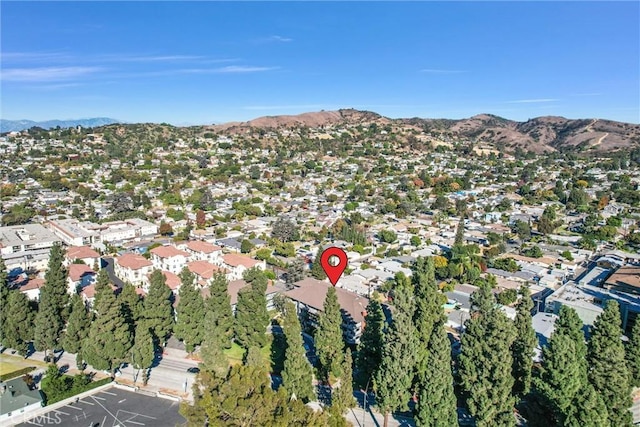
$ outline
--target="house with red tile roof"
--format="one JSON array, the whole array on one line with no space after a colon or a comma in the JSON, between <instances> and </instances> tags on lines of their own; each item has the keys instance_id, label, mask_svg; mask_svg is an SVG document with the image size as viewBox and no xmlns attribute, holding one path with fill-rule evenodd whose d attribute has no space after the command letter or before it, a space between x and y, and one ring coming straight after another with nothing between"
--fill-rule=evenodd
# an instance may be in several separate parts
<instances>
[{"instance_id":1,"label":"house with red tile roof","mask_svg":"<svg viewBox=\"0 0 640 427\"><path fill-rule=\"evenodd\" d=\"M217 273L221 273L227 275L230 271L226 269L213 264L207 261L198 260L189 262L186 265L189 270L196 275L196 282L202 287L208 287L213 276Z\"/></svg>"},{"instance_id":2,"label":"house with red tile roof","mask_svg":"<svg viewBox=\"0 0 640 427\"><path fill-rule=\"evenodd\" d=\"M167 245L165 246L161 246L154 248L150 251L151 257L150 259L153 264L154 268L171 272L178 275L182 269L190 258L190 254L171 245Z\"/></svg>"},{"instance_id":3,"label":"house with red tile roof","mask_svg":"<svg viewBox=\"0 0 640 427\"><path fill-rule=\"evenodd\" d=\"M124 281L132 284L135 286L139 286L146 283L148 274L153 270L153 264L151 262L141 255L131 253L127 253L116 258L114 265L114 271L117 277Z\"/></svg>"},{"instance_id":4,"label":"house with red tile roof","mask_svg":"<svg viewBox=\"0 0 640 427\"><path fill-rule=\"evenodd\" d=\"M168 271L161 271L165 278L165 282L172 292L177 295L181 285L181 279L175 274ZM149 277L151 274L150 272L147 279L147 284L142 287L145 293L149 293L149 284L150 282Z\"/></svg>"},{"instance_id":5,"label":"house with red tile roof","mask_svg":"<svg viewBox=\"0 0 640 427\"><path fill-rule=\"evenodd\" d=\"M80 295L85 303L89 308L92 308L95 300L95 294L96 292L95 287L95 283L92 283L84 288L80 291ZM112 284L111 283L111 287L114 293L118 290L118 287Z\"/></svg>"},{"instance_id":6,"label":"house with red tile roof","mask_svg":"<svg viewBox=\"0 0 640 427\"><path fill-rule=\"evenodd\" d=\"M68 292L72 294L77 292L83 288L95 282L96 277L96 273L89 265L85 264L70 264L68 268L68 276L67 280L68 284Z\"/></svg>"},{"instance_id":7,"label":"house with red tile roof","mask_svg":"<svg viewBox=\"0 0 640 427\"><path fill-rule=\"evenodd\" d=\"M193 240L178 245L178 248L188 252L192 260L201 261L206 261L216 265L220 265L222 261L222 248L208 242L199 240Z\"/></svg>"},{"instance_id":8,"label":"house with red tile roof","mask_svg":"<svg viewBox=\"0 0 640 427\"><path fill-rule=\"evenodd\" d=\"M24 285L20 287L20 292L26 294L27 298L32 301L39 300L40 290L41 287L44 286L45 280L42 278L36 278L30 280Z\"/></svg>"},{"instance_id":9,"label":"house with red tile roof","mask_svg":"<svg viewBox=\"0 0 640 427\"><path fill-rule=\"evenodd\" d=\"M65 265L68 265L78 261L82 261L87 265L93 267L96 263L100 269L100 254L94 250L87 246L72 246L67 249L65 260Z\"/></svg>"},{"instance_id":10,"label":"house with red tile roof","mask_svg":"<svg viewBox=\"0 0 640 427\"><path fill-rule=\"evenodd\" d=\"M229 280L238 280L242 278L245 271L251 268L256 267L263 270L266 269L266 262L249 258L251 257L233 253L231 254L226 254L222 256L223 263L223 267L227 268L230 271L228 275Z\"/></svg>"}]
</instances>

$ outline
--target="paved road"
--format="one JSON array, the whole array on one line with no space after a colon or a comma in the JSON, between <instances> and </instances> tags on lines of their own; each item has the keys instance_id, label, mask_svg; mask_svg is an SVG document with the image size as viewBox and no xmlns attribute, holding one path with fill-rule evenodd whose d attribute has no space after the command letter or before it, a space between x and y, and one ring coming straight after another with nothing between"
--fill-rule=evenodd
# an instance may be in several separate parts
<instances>
[{"instance_id":1,"label":"paved road","mask_svg":"<svg viewBox=\"0 0 640 427\"><path fill-rule=\"evenodd\" d=\"M106 269L110 279L118 288L122 288L124 285L123 281L116 276L114 270L114 258L110 257L103 257L104 263L103 268L105 268Z\"/></svg>"}]
</instances>

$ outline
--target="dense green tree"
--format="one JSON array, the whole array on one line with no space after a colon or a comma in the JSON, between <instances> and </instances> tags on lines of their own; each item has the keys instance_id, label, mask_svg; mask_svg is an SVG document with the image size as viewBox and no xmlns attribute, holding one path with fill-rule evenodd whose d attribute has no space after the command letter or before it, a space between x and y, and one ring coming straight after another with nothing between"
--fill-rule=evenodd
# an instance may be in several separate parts
<instances>
[{"instance_id":1,"label":"dense green tree","mask_svg":"<svg viewBox=\"0 0 640 427\"><path fill-rule=\"evenodd\" d=\"M9 290L8 283L8 274L6 270L6 266L4 260L0 256L0 307L8 307ZM8 311L4 309L0 309L0 344L4 344L4 334L6 319Z\"/></svg>"},{"instance_id":2,"label":"dense green tree","mask_svg":"<svg viewBox=\"0 0 640 427\"><path fill-rule=\"evenodd\" d=\"M293 262L289 263L287 270L286 277L286 281L289 285L297 282L301 280L305 277L305 265L302 259L296 258Z\"/></svg>"},{"instance_id":3,"label":"dense green tree","mask_svg":"<svg viewBox=\"0 0 640 427\"><path fill-rule=\"evenodd\" d=\"M521 291L521 298L517 305L517 312L515 322L516 334L516 338L512 345L513 361L513 369L514 383L513 394L517 396L523 396L529 393L531 386L531 381L534 350L537 344L537 339L532 324L531 312L533 308L533 301L528 288L524 287Z\"/></svg>"},{"instance_id":4,"label":"dense green tree","mask_svg":"<svg viewBox=\"0 0 640 427\"><path fill-rule=\"evenodd\" d=\"M287 302L285 306L284 315L284 333L286 341L284 368L282 372L283 385L290 394L305 402L314 400L315 395L312 382L313 378L313 368L307 359L301 333L301 328L296 309L293 303Z\"/></svg>"},{"instance_id":5,"label":"dense green tree","mask_svg":"<svg viewBox=\"0 0 640 427\"><path fill-rule=\"evenodd\" d=\"M614 300L609 300L603 311L594 322L591 338L589 340L587 361L589 366L588 377L597 394L601 396L608 411L608 418L611 426L632 426L632 416L630 409L632 403L631 394L630 373L625 361L624 346L621 339L622 333L620 312L618 303Z\"/></svg>"},{"instance_id":6,"label":"dense green tree","mask_svg":"<svg viewBox=\"0 0 640 427\"><path fill-rule=\"evenodd\" d=\"M328 277L327 276L323 268L322 267L320 260L320 254L318 254L315 258L312 265L311 270L311 276L316 279L319 280L324 280Z\"/></svg>"},{"instance_id":7,"label":"dense green tree","mask_svg":"<svg viewBox=\"0 0 640 427\"><path fill-rule=\"evenodd\" d=\"M4 344L8 347L16 350L21 355L26 356L29 342L34 339L34 329L33 325L34 313L29 303L27 296L21 292L15 290L9 291L7 305L2 307L0 311L6 311L6 315L3 334Z\"/></svg>"},{"instance_id":8,"label":"dense green tree","mask_svg":"<svg viewBox=\"0 0 640 427\"><path fill-rule=\"evenodd\" d=\"M414 375L415 355L417 344L415 328L413 322L414 308L411 285L405 285L394 288L394 304L393 319L391 324L384 336L384 343L380 367L375 373L374 382L377 404L385 417L384 426L388 426L388 417L391 412L405 409L412 394L411 389Z\"/></svg>"},{"instance_id":9,"label":"dense green tree","mask_svg":"<svg viewBox=\"0 0 640 427\"><path fill-rule=\"evenodd\" d=\"M412 280L414 287L414 299L415 303L414 322L419 344L416 358L417 376L424 375L425 371L430 368L425 362L430 339L434 325L440 321L444 315L442 307L442 301L439 294L435 277L435 270L434 261L432 257L421 258L416 261L412 276Z\"/></svg>"},{"instance_id":10,"label":"dense green tree","mask_svg":"<svg viewBox=\"0 0 640 427\"><path fill-rule=\"evenodd\" d=\"M132 327L138 322L143 315L143 311L144 309L142 300L136 291L136 289L131 283L125 283L120 292L118 298L124 306L125 313L128 320Z\"/></svg>"},{"instance_id":11,"label":"dense green tree","mask_svg":"<svg viewBox=\"0 0 640 427\"><path fill-rule=\"evenodd\" d=\"M131 332L131 326L128 321L123 305L118 299L109 285L96 287L96 299L100 304L94 304L96 316L90 327L88 335L81 346L83 359L97 370L113 370L129 357L129 351L133 343L133 336Z\"/></svg>"},{"instance_id":12,"label":"dense green tree","mask_svg":"<svg viewBox=\"0 0 640 427\"><path fill-rule=\"evenodd\" d=\"M392 230L384 230L384 229L379 231L378 236L381 242L388 243L392 243L397 240L397 234Z\"/></svg>"},{"instance_id":13,"label":"dense green tree","mask_svg":"<svg viewBox=\"0 0 640 427\"><path fill-rule=\"evenodd\" d=\"M555 329L546 347L543 348L543 360L539 375L533 378L536 393L543 397L544 415L551 413L553 419L549 421L558 426L575 425L579 420L599 418L595 412L602 410L606 415L606 410L602 400L597 394L593 395L591 391L592 387L587 378L587 362L586 358L587 350L582 329L582 323L574 309L563 305L555 325Z\"/></svg>"},{"instance_id":14,"label":"dense green tree","mask_svg":"<svg viewBox=\"0 0 640 427\"><path fill-rule=\"evenodd\" d=\"M164 274L159 270L154 270L151 274L149 291L144 300L144 317L148 326L159 343L162 344L166 341L173 328L174 318L172 302L172 294L171 289L167 286Z\"/></svg>"},{"instance_id":15,"label":"dense green tree","mask_svg":"<svg viewBox=\"0 0 640 427\"><path fill-rule=\"evenodd\" d=\"M104 268L99 270L96 278L95 289L96 290L94 299L93 304L94 307L100 304L100 299L103 295L107 295L106 292L98 292L98 289L109 286L110 287L112 286L110 278L109 278L107 270Z\"/></svg>"},{"instance_id":16,"label":"dense green tree","mask_svg":"<svg viewBox=\"0 0 640 427\"><path fill-rule=\"evenodd\" d=\"M255 268L246 271L244 276L249 285L241 289L238 293L238 298L236 308L234 329L236 339L240 345L247 349L253 346L262 347L267 343L266 328L269 322L269 315L266 306L266 292L268 280L263 271Z\"/></svg>"},{"instance_id":17,"label":"dense green tree","mask_svg":"<svg viewBox=\"0 0 640 427\"><path fill-rule=\"evenodd\" d=\"M366 310L365 325L358 348L356 367L357 365L357 382L360 387L365 388L372 383L374 374L379 367L382 359L382 352L384 341L384 337L385 317L380 302L375 298L370 300Z\"/></svg>"},{"instance_id":18,"label":"dense green tree","mask_svg":"<svg viewBox=\"0 0 640 427\"><path fill-rule=\"evenodd\" d=\"M284 216L280 216L274 223L272 229L272 237L282 242L289 242L299 240L300 236L297 224L292 220Z\"/></svg>"},{"instance_id":19,"label":"dense green tree","mask_svg":"<svg viewBox=\"0 0 640 427\"><path fill-rule=\"evenodd\" d=\"M461 340L462 352L459 358L459 368L462 387L467 397L466 401L470 412L474 416L479 427L492 426L515 426L515 419L513 409L515 402L512 392L514 381L511 371L513 360L510 348L516 337L515 327L502 311L496 308L495 297L486 286L476 291L472 296L472 316L466 323L466 329Z\"/></svg>"},{"instance_id":20,"label":"dense green tree","mask_svg":"<svg viewBox=\"0 0 640 427\"><path fill-rule=\"evenodd\" d=\"M347 347L342 369L342 375L339 387L332 387L331 404L333 406L336 413L342 415L349 409L354 407L356 403L353 393L353 372L352 368L353 362L351 350Z\"/></svg>"},{"instance_id":21,"label":"dense green tree","mask_svg":"<svg viewBox=\"0 0 640 427\"><path fill-rule=\"evenodd\" d=\"M91 317L81 296L77 294L74 294L71 299L71 313L69 319L62 341L62 346L66 352L76 354L81 351L81 346L88 333L91 323Z\"/></svg>"},{"instance_id":22,"label":"dense green tree","mask_svg":"<svg viewBox=\"0 0 640 427\"><path fill-rule=\"evenodd\" d=\"M531 229L529 223L524 221L518 220L517 219L513 225L512 230L512 231L517 234L520 239L523 240L529 240L531 237Z\"/></svg>"},{"instance_id":23,"label":"dense green tree","mask_svg":"<svg viewBox=\"0 0 640 427\"><path fill-rule=\"evenodd\" d=\"M344 343L342 329L342 315L335 288L331 285L328 289L323 305L323 311L319 314L318 327L315 336L315 343L323 377L329 379L330 374L336 377L340 377L341 375L344 356Z\"/></svg>"},{"instance_id":24,"label":"dense green tree","mask_svg":"<svg viewBox=\"0 0 640 427\"><path fill-rule=\"evenodd\" d=\"M177 309L177 320L174 328L175 336L184 342L189 353L193 352L196 346L201 344L204 334L204 328L205 306L201 293L195 288L195 275L185 267L180 274L181 282L181 286L179 292L179 303Z\"/></svg>"},{"instance_id":25,"label":"dense green tree","mask_svg":"<svg viewBox=\"0 0 640 427\"><path fill-rule=\"evenodd\" d=\"M464 223L464 217L461 217L459 221L457 226L456 231L454 242L454 246L455 245L459 246L464 245L464 234L465 230Z\"/></svg>"},{"instance_id":26,"label":"dense green tree","mask_svg":"<svg viewBox=\"0 0 640 427\"><path fill-rule=\"evenodd\" d=\"M640 387L640 319L637 317L635 323L632 329L630 340L626 349L626 356L627 364L629 368L631 376L631 383L636 387Z\"/></svg>"},{"instance_id":27,"label":"dense green tree","mask_svg":"<svg viewBox=\"0 0 640 427\"><path fill-rule=\"evenodd\" d=\"M216 326L222 335L222 340L221 345L225 348L230 348L233 335L234 318L230 301L230 297L227 290L228 286L228 281L224 274L218 273L213 276L209 287L210 293L209 297L205 302L206 311L212 313L210 319L212 323L204 323L205 330L211 327Z\"/></svg>"},{"instance_id":28,"label":"dense green tree","mask_svg":"<svg viewBox=\"0 0 640 427\"><path fill-rule=\"evenodd\" d=\"M136 373L134 377L134 385L136 382L141 369L143 372L143 385L146 385L148 380L149 370L153 363L155 356L155 347L153 334L146 320L142 320L136 325L135 332L134 344L131 350L131 362L134 369L136 369Z\"/></svg>"},{"instance_id":29,"label":"dense green tree","mask_svg":"<svg viewBox=\"0 0 640 427\"><path fill-rule=\"evenodd\" d=\"M442 321L438 321L432 329L432 334L429 341L429 347L424 364L429 367L423 371L418 380L418 400L416 418L416 425L420 427L424 426L435 427L456 427L458 423L456 397L454 393L452 368L451 349L450 343Z\"/></svg>"},{"instance_id":30,"label":"dense green tree","mask_svg":"<svg viewBox=\"0 0 640 427\"><path fill-rule=\"evenodd\" d=\"M203 341L200 350L200 355L202 360L201 367L215 377L221 378L225 376L229 367L227 359L223 352L224 345L227 339L224 334L219 325L216 325L214 312L207 310L204 321L205 325Z\"/></svg>"},{"instance_id":31,"label":"dense green tree","mask_svg":"<svg viewBox=\"0 0 640 427\"><path fill-rule=\"evenodd\" d=\"M45 352L45 358L48 358L49 354L59 347L60 340L62 336L69 297L67 293L67 270L63 265L64 253L61 244L55 244L50 251L48 267L45 277L45 281L44 285L40 290L39 309L35 319L35 338L34 343L37 349Z\"/></svg>"}]
</instances>

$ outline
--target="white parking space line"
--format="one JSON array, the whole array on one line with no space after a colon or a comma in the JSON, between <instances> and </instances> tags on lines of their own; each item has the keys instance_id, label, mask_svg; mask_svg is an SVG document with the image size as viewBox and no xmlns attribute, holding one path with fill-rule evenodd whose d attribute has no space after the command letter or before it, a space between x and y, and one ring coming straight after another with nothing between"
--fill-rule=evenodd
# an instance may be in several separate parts
<instances>
[{"instance_id":1,"label":"white parking space line","mask_svg":"<svg viewBox=\"0 0 640 427\"><path fill-rule=\"evenodd\" d=\"M93 406L95 404L93 403L82 400L79 401L79 402Z\"/></svg>"},{"instance_id":2,"label":"white parking space line","mask_svg":"<svg viewBox=\"0 0 640 427\"><path fill-rule=\"evenodd\" d=\"M117 396L117 394L107 391L102 391L101 393L107 394L113 396Z\"/></svg>"},{"instance_id":3,"label":"white parking space line","mask_svg":"<svg viewBox=\"0 0 640 427\"><path fill-rule=\"evenodd\" d=\"M71 414L58 410L54 410L54 412L68 416Z\"/></svg>"},{"instance_id":4,"label":"white parking space line","mask_svg":"<svg viewBox=\"0 0 640 427\"><path fill-rule=\"evenodd\" d=\"M83 411L83 409L75 406L68 405L65 407L74 409L76 410Z\"/></svg>"},{"instance_id":5,"label":"white parking space line","mask_svg":"<svg viewBox=\"0 0 640 427\"><path fill-rule=\"evenodd\" d=\"M106 423L107 416L105 415L101 424L99 425L102 426L106 426L105 422Z\"/></svg>"},{"instance_id":6,"label":"white parking space line","mask_svg":"<svg viewBox=\"0 0 640 427\"><path fill-rule=\"evenodd\" d=\"M103 401L107 399L98 396L94 396L94 398L99 400L103 400Z\"/></svg>"},{"instance_id":7,"label":"white parking space line","mask_svg":"<svg viewBox=\"0 0 640 427\"><path fill-rule=\"evenodd\" d=\"M138 422L129 420L124 422L130 424L140 425L144 426L146 424Z\"/></svg>"},{"instance_id":8,"label":"white parking space line","mask_svg":"<svg viewBox=\"0 0 640 427\"><path fill-rule=\"evenodd\" d=\"M127 400L125 399L127 398L123 399L119 401L117 402L120 403L121 403Z\"/></svg>"}]
</instances>

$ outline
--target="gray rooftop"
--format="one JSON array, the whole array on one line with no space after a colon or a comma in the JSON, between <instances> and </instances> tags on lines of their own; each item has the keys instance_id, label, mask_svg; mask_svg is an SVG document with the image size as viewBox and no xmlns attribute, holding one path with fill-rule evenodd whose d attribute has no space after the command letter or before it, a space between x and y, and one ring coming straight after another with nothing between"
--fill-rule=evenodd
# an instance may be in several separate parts
<instances>
[{"instance_id":1,"label":"gray rooftop","mask_svg":"<svg viewBox=\"0 0 640 427\"><path fill-rule=\"evenodd\" d=\"M20 378L15 379L0 383L0 414L2 415L14 412L25 407L42 401L42 397L39 390L30 390L25 382Z\"/></svg>"},{"instance_id":2,"label":"gray rooftop","mask_svg":"<svg viewBox=\"0 0 640 427\"><path fill-rule=\"evenodd\" d=\"M22 225L0 227L0 247L18 246L30 244L34 244L60 241L60 239L52 232L39 224L26 224Z\"/></svg>"}]
</instances>

